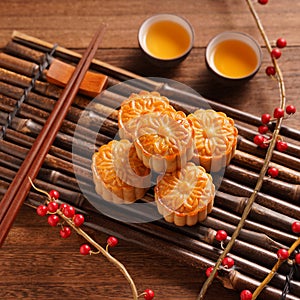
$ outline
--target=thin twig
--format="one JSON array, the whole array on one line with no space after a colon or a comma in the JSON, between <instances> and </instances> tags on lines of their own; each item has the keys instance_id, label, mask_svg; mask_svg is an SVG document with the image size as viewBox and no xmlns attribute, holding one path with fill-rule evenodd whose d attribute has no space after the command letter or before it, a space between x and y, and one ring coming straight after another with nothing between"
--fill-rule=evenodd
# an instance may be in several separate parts
<instances>
[{"instance_id":1,"label":"thin twig","mask_svg":"<svg viewBox=\"0 0 300 300\"><path fill-rule=\"evenodd\" d=\"M94 247L109 261L117 267L124 276L130 285L132 293L133 298L134 300L138 299L138 295L136 287L134 282L132 278L123 264L115 258L107 251L88 235L85 231L80 228L75 226L71 219L68 218L64 216L64 215L61 211L57 211L57 214L70 226L80 235L88 242Z\"/></svg>"},{"instance_id":2,"label":"thin twig","mask_svg":"<svg viewBox=\"0 0 300 300\"><path fill-rule=\"evenodd\" d=\"M278 260L273 267L271 271L265 278L257 288L254 292L252 296L252 300L255 300L259 295L265 287L272 279L283 262L285 262L285 260L278 259ZM290 256L293 253L300 244L300 236L293 244L288 251Z\"/></svg>"},{"instance_id":3,"label":"thin twig","mask_svg":"<svg viewBox=\"0 0 300 300\"><path fill-rule=\"evenodd\" d=\"M244 225L245 222L251 210L252 206L256 199L257 195L260 190L263 183L263 179L267 172L274 148L278 137L282 122L282 117L276 121L276 125L272 135L272 138L267 151L264 163L259 174L259 177L253 192L249 199L247 204L244 210L240 221L231 237L231 239L222 253L219 257L215 265L213 270L210 275L204 283L201 289L197 299L200 300L204 299L207 290L213 281L215 277L216 273L220 266L223 260L227 255L230 251L233 246L235 241ZM273 64L276 70L276 78L278 82L279 86L280 98L280 107L283 108L285 107L286 98L285 93L285 88L282 74L278 64L276 60L273 57L272 60ZM267 48L267 49L271 55L272 48L268 39L258 16L254 8L251 0L245 0L248 5L251 12L256 22L258 28L263 38Z\"/></svg>"},{"instance_id":4,"label":"thin twig","mask_svg":"<svg viewBox=\"0 0 300 300\"><path fill-rule=\"evenodd\" d=\"M64 213L60 210L56 210L55 214L59 215L60 218L77 232L77 234L81 236L89 243L95 248L99 251L93 254L96 254L101 253L105 258L117 267L124 276L130 285L132 293L133 299L137 300L139 296L134 282L132 278L123 264L115 258L106 250L101 246L93 239L82 229L81 228L76 226L72 220L64 215ZM45 191L40 189L35 186L30 178L29 179L29 180L33 188L39 192L46 194L48 198L45 202L46 202L48 205L51 200L51 196Z\"/></svg>"}]
</instances>

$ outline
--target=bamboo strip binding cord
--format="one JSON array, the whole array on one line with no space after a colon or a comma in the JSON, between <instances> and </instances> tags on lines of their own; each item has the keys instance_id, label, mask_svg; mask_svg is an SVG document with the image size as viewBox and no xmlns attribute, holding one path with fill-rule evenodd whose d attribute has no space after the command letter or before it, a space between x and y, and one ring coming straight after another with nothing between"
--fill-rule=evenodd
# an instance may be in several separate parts
<instances>
[{"instance_id":1,"label":"bamboo strip binding cord","mask_svg":"<svg viewBox=\"0 0 300 300\"><path fill-rule=\"evenodd\" d=\"M23 94L19 100L17 102L14 110L8 115L6 125L5 123L3 127L2 125L2 129L0 132L0 139L2 139L5 137L6 129L10 126L13 119L16 115L21 106L26 99L29 93L35 86L35 84L37 80L42 74L45 69L49 66L50 60L54 53L57 47L57 44L55 44L48 54L48 52L47 51L43 58L43 61L39 64L38 69L34 76L31 80L29 86L28 86L24 89Z\"/></svg>"},{"instance_id":2,"label":"bamboo strip binding cord","mask_svg":"<svg viewBox=\"0 0 300 300\"><path fill-rule=\"evenodd\" d=\"M171 258L202 269L212 265L220 250L219 246L211 238L216 230L224 228L231 234L234 230L247 199L252 191L251 183L256 177L261 164L262 154L251 143L253 132L246 124L255 125L259 119L246 113L238 115L234 109L212 102L212 108L226 112L230 116L239 118L240 141L236 158L232 162L223 180L216 198L216 205L206 221L193 228L177 228L161 220L147 224L124 224L107 217L95 211L85 198L75 179L71 152L73 135L79 115L89 103L89 99L76 94L74 102L65 118L53 144L45 158L44 163L37 176L36 184L43 189L55 188L60 192L62 200L72 204L86 213L88 221L86 225L96 230L111 232L114 228L118 228L114 235L133 241L153 251L162 251ZM237 270L225 271L219 278L225 286L239 290L246 288L255 289L270 270L274 259L274 251L277 247L290 245L296 238L288 229L290 222L296 219L300 212L297 200L300 172L295 163L300 154L298 145L292 141L291 151L283 155L277 152L277 166L281 169L282 177L268 182L275 190L287 183L286 188L289 193L295 193L294 202L289 203L285 194L273 194L266 190L259 193L256 204L240 235L232 254L237 263ZM21 164L52 109L53 99L58 99L61 93L61 89L40 79L36 81L35 88L31 91L7 130L5 138L0 141L0 198L6 191ZM145 79L140 86L124 85L124 89L119 93L111 93L108 89L104 93L104 102L93 105L89 117L83 125L85 134L80 137L81 150L76 161L76 167L80 172L84 192L89 191L91 197L98 199L93 190L90 168L90 155L97 149L89 141L89 135L95 130L89 125L91 120L101 121L101 115L109 115L107 122L97 135L96 145L99 146L113 138L117 129L117 112L109 106L112 100L121 103L130 92L136 92L143 88L150 90L159 90L162 94L171 92L169 87ZM19 74L18 68L7 70L4 66L0 66L0 124L4 124L8 113L14 107L22 92L30 83L30 75ZM49 51L51 44L14 32L14 41L9 43L5 50L10 56L10 62L16 58L12 55L23 57L24 62L39 63L45 51ZM139 78L139 76L93 59L92 69L101 70L108 78L108 85L111 86L125 79ZM261 299L279 299L290 269L284 266L279 272L270 285L261 295ZM196 99L191 95L179 93L178 98L172 100L172 104L191 110L195 108ZM54 57L63 57L67 62L77 62L80 56L69 50L57 47ZM297 280L291 279L290 284L290 292L285 299L299 299L300 286ZM36 206L42 201L41 197L31 191L25 203ZM297 130L286 128L285 132L288 137L300 136ZM151 190L142 201L149 202L153 201ZM189 104L181 102L184 96L188 96ZM262 253L266 253L266 261L261 261ZM124 213L133 209L127 206Z\"/></svg>"}]
</instances>

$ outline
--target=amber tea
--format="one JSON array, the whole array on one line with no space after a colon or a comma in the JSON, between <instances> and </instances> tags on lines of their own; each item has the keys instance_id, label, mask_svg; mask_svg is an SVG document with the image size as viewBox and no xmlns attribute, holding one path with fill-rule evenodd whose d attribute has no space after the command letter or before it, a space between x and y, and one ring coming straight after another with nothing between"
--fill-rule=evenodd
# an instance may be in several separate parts
<instances>
[{"instance_id":1,"label":"amber tea","mask_svg":"<svg viewBox=\"0 0 300 300\"><path fill-rule=\"evenodd\" d=\"M175 22L167 20L163 20L152 24L149 28L146 34L146 45L149 52L154 56L161 59L171 59L179 57L183 54L189 49L191 41L190 36L186 29L179 24Z\"/></svg>"},{"instance_id":2,"label":"amber tea","mask_svg":"<svg viewBox=\"0 0 300 300\"><path fill-rule=\"evenodd\" d=\"M222 74L228 77L233 78L238 78L245 77L249 75L257 68L258 62L258 58L254 50L246 43L239 40L226 40L221 42L215 47L213 59L216 69Z\"/></svg>"}]
</instances>

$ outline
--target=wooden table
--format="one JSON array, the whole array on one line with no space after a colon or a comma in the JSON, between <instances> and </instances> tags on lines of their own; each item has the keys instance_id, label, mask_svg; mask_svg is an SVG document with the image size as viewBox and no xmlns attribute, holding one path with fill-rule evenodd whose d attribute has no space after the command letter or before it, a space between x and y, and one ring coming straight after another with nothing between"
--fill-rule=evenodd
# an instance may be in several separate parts
<instances>
[{"instance_id":1,"label":"wooden table","mask_svg":"<svg viewBox=\"0 0 300 300\"><path fill-rule=\"evenodd\" d=\"M141 75L169 78L179 81L193 88L204 96L259 116L263 112L271 112L279 99L277 84L265 75L264 69L271 63L257 28L245 2L240 0L198 1L144 1L130 0L105 1L99 0L69 1L10 0L0 2L0 45L2 49L10 39L13 30L17 30L83 53L100 22L108 23L108 27L103 41L97 53L97 58ZM0 252L0 294L2 300L19 299L73 299L130 299L130 288L120 272L101 256L82 257L78 250L82 240L76 234L66 241L59 238L56 231L47 225L45 219L39 218L32 209L24 206L21 210L7 239ZM148 251L131 243L120 240L118 247L110 250L128 269L141 292L148 287L156 292L156 299L195 299L205 278L204 271L184 265ZM137 44L137 30L142 21L147 17L160 12L175 13L187 18L195 29L195 45L189 57L180 66L170 69L158 69L148 64L142 56ZM206 68L204 60L205 46L213 36L224 30L234 30L246 32L256 38L263 47L264 58L261 70L251 81L241 84L220 81L210 74ZM298 1L271 0L269 4L263 6L254 2L270 40L274 41L281 36L287 39L288 45L279 61L284 76L287 93L287 102L299 107L300 101L300 53L299 48L300 6ZM214 282L205 299L239 299L238 293L224 289L218 282ZM286 121L286 125L300 128L299 114ZM98 240L105 244L106 235L99 233Z\"/></svg>"}]
</instances>

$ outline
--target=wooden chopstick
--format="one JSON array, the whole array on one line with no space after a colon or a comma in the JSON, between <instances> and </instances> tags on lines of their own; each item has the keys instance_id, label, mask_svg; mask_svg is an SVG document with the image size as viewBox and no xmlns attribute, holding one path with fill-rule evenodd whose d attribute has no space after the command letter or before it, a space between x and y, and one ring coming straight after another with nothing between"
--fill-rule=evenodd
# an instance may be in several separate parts
<instances>
[{"instance_id":1,"label":"wooden chopstick","mask_svg":"<svg viewBox=\"0 0 300 300\"><path fill-rule=\"evenodd\" d=\"M53 142L68 111L84 77L96 52L103 35L103 31L104 27L103 27L97 31L87 49L79 62L63 92L57 102L54 108L37 138L25 159L6 193L0 203L0 246L2 245L17 214L29 191L31 186L29 179L29 177L34 181L47 153Z\"/></svg>"}]
</instances>

